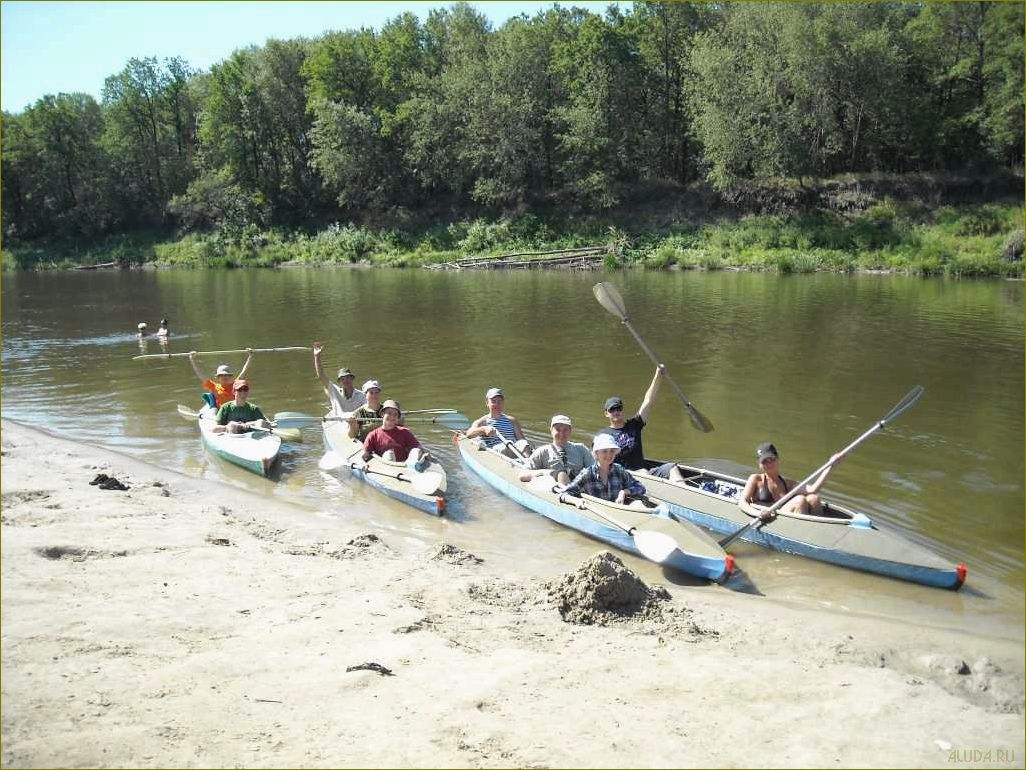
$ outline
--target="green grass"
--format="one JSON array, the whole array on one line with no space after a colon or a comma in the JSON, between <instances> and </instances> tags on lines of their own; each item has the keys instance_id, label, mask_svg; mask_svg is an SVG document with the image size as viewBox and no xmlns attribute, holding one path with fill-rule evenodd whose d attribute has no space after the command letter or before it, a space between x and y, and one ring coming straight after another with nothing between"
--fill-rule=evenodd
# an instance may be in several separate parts
<instances>
[{"instance_id":1,"label":"green grass","mask_svg":"<svg viewBox=\"0 0 1026 770\"><path fill-rule=\"evenodd\" d=\"M335 224L315 233L245 230L232 242L217 234L193 234L177 239L151 233L118 236L87 246L71 241L3 249L2 269L55 269L113 261L131 265L154 263L161 266L197 267L273 266L288 262L314 265L367 263L387 266L410 267L476 256L616 243L619 256L607 259L607 267L673 268L715 270L728 268L796 273L827 271L886 270L924 276L1023 276L1023 261L1008 261L1002 254L1014 232L1023 228L1023 209L1013 204L929 208L921 203L881 199L855 215L845 216L826 210L800 214L750 216L701 222L683 216L656 226L651 216L638 216L638 231L631 231L622 216L614 228L608 220L558 215L466 219L448 223L435 222L421 229L374 228L353 224Z\"/></svg>"}]
</instances>

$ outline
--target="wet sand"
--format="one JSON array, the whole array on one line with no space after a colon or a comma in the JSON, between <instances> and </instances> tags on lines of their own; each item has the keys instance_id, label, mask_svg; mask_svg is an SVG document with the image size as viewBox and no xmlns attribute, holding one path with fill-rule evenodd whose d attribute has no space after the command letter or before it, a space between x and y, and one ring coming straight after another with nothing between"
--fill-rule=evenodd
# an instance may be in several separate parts
<instances>
[{"instance_id":1,"label":"wet sand","mask_svg":"<svg viewBox=\"0 0 1026 770\"><path fill-rule=\"evenodd\" d=\"M329 530L309 511L4 421L2 425L2 766L77 766L762 767L1023 767L1023 646L1017 641L795 607L763 597L669 585L640 587L608 556L567 565L567 574L546 582L500 568L448 543L420 544L338 519ZM100 472L119 478L130 490L102 490L87 483ZM644 598L630 615L611 597Z\"/></svg>"}]
</instances>

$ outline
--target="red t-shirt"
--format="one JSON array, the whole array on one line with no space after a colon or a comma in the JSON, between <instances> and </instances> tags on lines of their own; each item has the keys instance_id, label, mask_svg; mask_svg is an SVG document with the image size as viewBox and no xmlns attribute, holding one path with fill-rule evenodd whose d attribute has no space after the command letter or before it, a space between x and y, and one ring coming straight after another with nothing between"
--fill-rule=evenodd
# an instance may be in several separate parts
<instances>
[{"instance_id":1,"label":"red t-shirt","mask_svg":"<svg viewBox=\"0 0 1026 770\"><path fill-rule=\"evenodd\" d=\"M389 450L394 450L396 461L405 462L411 450L420 446L419 442L410 430L402 426L387 430L382 427L377 428L369 433L364 441L365 450L380 456Z\"/></svg>"}]
</instances>

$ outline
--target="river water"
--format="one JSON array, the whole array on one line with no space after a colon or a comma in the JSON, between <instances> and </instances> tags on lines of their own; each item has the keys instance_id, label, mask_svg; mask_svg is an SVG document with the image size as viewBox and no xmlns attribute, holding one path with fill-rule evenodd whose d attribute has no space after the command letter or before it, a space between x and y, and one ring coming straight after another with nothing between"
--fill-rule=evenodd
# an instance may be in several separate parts
<instances>
[{"instance_id":1,"label":"river water","mask_svg":"<svg viewBox=\"0 0 1026 770\"><path fill-rule=\"evenodd\" d=\"M601 546L503 499L462 466L446 430L410 424L449 469L449 516L439 521L385 499L348 477L323 474L315 465L324 448L316 428L288 448L277 478L268 481L204 455L195 425L177 415L176 404L199 407L199 385L186 359L132 360L138 354L328 343L323 359L330 376L341 364L382 381L385 393L408 408L455 407L473 419L484 412L484 391L493 384L506 388L507 408L536 436L544 436L551 413L572 415L580 441L602 425L603 399L615 393L636 409L654 369L622 325L595 302L590 287L602 279L619 286L637 331L662 358L682 389L717 428L706 435L694 430L669 386L663 386L644 436L647 456L717 463L738 473L754 472L754 446L768 439L778 445L784 475L801 479L877 421L917 383L927 388L917 405L848 456L829 478L828 495L969 566L969 583L959 593L923 588L739 544L734 551L744 572L725 587L704 586L622 554L645 579L683 584L686 590L737 590L807 606L915 619L919 623L1016 638L1023 637L1024 467L1024 294L1022 282L929 280L879 275L780 275L727 272L656 273L442 272L376 269L247 270L5 273L2 282L2 416L120 451L195 476L213 479L304 505L331 530L341 518L417 542L448 540L521 575L549 576L571 568ZM286 410L321 414L326 404L307 351L258 355L249 373L252 400L269 413ZM153 328L168 316L173 334L167 347L134 337L139 320ZM203 358L201 366L211 372L221 358ZM222 358L240 368L244 354Z\"/></svg>"}]
</instances>

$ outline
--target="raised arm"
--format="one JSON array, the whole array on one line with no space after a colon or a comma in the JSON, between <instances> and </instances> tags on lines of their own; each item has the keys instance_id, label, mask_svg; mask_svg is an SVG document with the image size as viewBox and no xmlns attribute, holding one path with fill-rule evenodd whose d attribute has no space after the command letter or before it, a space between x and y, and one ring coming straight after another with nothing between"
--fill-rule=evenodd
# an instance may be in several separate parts
<instances>
[{"instance_id":1,"label":"raised arm","mask_svg":"<svg viewBox=\"0 0 1026 770\"><path fill-rule=\"evenodd\" d=\"M252 361L253 357L253 352L251 348L247 348L247 358L242 368L236 378L239 379L244 379L247 371Z\"/></svg>"},{"instance_id":2,"label":"raised arm","mask_svg":"<svg viewBox=\"0 0 1026 770\"><path fill-rule=\"evenodd\" d=\"M329 386L330 382L324 372L321 359L321 355L324 346L322 342L313 342L313 359L315 372L325 391L330 397Z\"/></svg>"},{"instance_id":3,"label":"raised arm","mask_svg":"<svg viewBox=\"0 0 1026 770\"><path fill-rule=\"evenodd\" d=\"M661 364L656 367L655 373L649 387L646 392L637 413L646 424L647 424L649 415L660 386L665 370L664 366Z\"/></svg>"},{"instance_id":4,"label":"raised arm","mask_svg":"<svg viewBox=\"0 0 1026 770\"><path fill-rule=\"evenodd\" d=\"M190 351L188 357L191 365L197 377L201 383L205 383L208 379L199 368L195 360L196 351Z\"/></svg>"}]
</instances>

